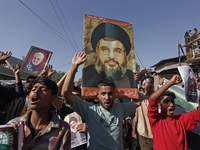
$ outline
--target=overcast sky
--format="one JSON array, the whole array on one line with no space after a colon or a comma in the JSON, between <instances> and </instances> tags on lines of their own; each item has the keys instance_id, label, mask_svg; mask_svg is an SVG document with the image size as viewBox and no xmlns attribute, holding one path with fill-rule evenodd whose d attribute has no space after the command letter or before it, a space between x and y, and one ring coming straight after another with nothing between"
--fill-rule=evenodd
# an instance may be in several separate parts
<instances>
[{"instance_id":1,"label":"overcast sky","mask_svg":"<svg viewBox=\"0 0 200 150\"><path fill-rule=\"evenodd\" d=\"M135 49L144 67L149 68L163 59L166 59L178 56L178 39L180 39L180 43L184 46L184 35L187 30L191 29L194 34L194 27L200 29L200 15L199 11L200 1L198 0L140 0L20 0L0 0L0 17L1 21L0 26L0 34L1 38L0 43L0 51L12 51L14 57L21 58L26 55L31 45L39 47L53 52L50 62L57 71L67 71L70 67L71 60L76 52L82 51L83 41L83 24L84 14L102 17L121 21L128 22L133 24L133 32ZM64 38L57 34L58 32L65 36L66 36L65 31L67 32L68 37ZM81 72L80 68L76 78L81 78ZM68 40L73 41L76 43L71 46ZM53 31L46 25L53 27L54 31ZM59 22L58 16L60 17L62 24ZM62 17L62 13L65 18L65 21ZM21 3L23 2L28 8ZM55 8L57 12L57 15L54 10ZM64 26L65 30L61 27ZM77 44L78 48L75 48ZM32 13L29 9L33 11ZM136 59L138 63L140 62Z\"/></svg>"}]
</instances>

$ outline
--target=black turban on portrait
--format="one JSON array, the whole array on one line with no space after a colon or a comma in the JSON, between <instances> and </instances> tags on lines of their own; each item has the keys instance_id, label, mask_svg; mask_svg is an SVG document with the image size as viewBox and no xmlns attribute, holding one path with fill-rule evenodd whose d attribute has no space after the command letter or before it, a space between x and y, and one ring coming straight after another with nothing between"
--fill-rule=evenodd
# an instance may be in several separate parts
<instances>
[{"instance_id":1,"label":"black turban on portrait","mask_svg":"<svg viewBox=\"0 0 200 150\"><path fill-rule=\"evenodd\" d=\"M100 39L105 38L111 38L115 40L118 40L124 45L127 56L128 55L130 51L131 47L130 39L128 35L125 30L118 26L118 25L110 23L102 23L98 25L94 30L91 37L91 42L93 50L96 52L96 46Z\"/></svg>"}]
</instances>

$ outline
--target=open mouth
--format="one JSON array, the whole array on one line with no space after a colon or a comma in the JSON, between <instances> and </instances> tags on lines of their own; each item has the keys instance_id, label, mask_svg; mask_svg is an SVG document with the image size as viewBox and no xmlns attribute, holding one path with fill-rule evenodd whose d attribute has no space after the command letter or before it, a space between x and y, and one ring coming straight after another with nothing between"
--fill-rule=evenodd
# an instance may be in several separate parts
<instances>
[{"instance_id":1,"label":"open mouth","mask_svg":"<svg viewBox=\"0 0 200 150\"><path fill-rule=\"evenodd\" d=\"M108 108L110 105L110 101L106 101L105 104Z\"/></svg>"},{"instance_id":2,"label":"open mouth","mask_svg":"<svg viewBox=\"0 0 200 150\"><path fill-rule=\"evenodd\" d=\"M169 111L170 114L173 114L174 113L174 109L172 108L170 108Z\"/></svg>"},{"instance_id":3,"label":"open mouth","mask_svg":"<svg viewBox=\"0 0 200 150\"><path fill-rule=\"evenodd\" d=\"M35 96L33 98L32 96L31 103L32 104L34 104L40 101L39 97Z\"/></svg>"}]
</instances>

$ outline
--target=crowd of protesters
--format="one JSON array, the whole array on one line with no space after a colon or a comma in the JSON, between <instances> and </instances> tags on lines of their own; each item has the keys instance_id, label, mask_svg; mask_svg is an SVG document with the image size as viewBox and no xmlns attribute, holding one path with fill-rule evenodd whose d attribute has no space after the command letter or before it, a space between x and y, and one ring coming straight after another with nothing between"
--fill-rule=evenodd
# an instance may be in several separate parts
<instances>
[{"instance_id":1,"label":"crowd of protesters","mask_svg":"<svg viewBox=\"0 0 200 150\"><path fill-rule=\"evenodd\" d=\"M175 107L175 93L166 91L169 87L182 82L182 78L178 75L174 75L168 82L161 86L154 92L154 77L150 74L146 68L142 69L140 73L138 73L134 76L135 81L140 81L141 85L141 91L139 91L139 100L131 99L126 102L121 99L115 99L114 83L109 80L101 80L98 84L97 99L93 100L83 100L81 97L81 87L80 82L78 85L74 84L74 80L78 67L86 61L86 56L83 52L73 56L72 63L70 70L56 83L50 79L54 71L50 65L46 67L38 77L29 76L23 86L20 76L20 63L13 67L13 72L15 76L16 82L14 89L0 84L0 125L11 125L17 130L19 126L23 126L22 133L23 131L22 149L59 149L67 150L72 149L79 150L83 150L87 149L92 150L141 150L165 150L187 150L187 145L186 130L194 129L200 120L200 107L188 113L180 115L174 115ZM79 133L84 133L87 139L87 143L71 148L72 135L80 137ZM73 126L73 123L77 123L76 119L71 120L69 124L65 121L65 117L74 112L81 116L82 122L75 126L77 128L70 131L70 126ZM0 52L0 66L13 54L10 52ZM198 82L197 89L200 90L200 82ZM161 110L160 114L158 109Z\"/></svg>"}]
</instances>

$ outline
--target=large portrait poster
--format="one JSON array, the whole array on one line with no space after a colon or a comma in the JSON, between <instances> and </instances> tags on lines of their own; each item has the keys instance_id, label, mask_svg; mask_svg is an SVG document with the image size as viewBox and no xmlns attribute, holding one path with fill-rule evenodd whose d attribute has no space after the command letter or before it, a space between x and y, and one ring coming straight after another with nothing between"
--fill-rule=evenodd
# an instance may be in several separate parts
<instances>
[{"instance_id":1,"label":"large portrait poster","mask_svg":"<svg viewBox=\"0 0 200 150\"><path fill-rule=\"evenodd\" d=\"M48 63L51 57L52 53L51 51L46 50L33 46L32 45L26 57L22 66L21 71L22 71L26 73L34 76L38 76L46 66Z\"/></svg>"},{"instance_id":2,"label":"large portrait poster","mask_svg":"<svg viewBox=\"0 0 200 150\"><path fill-rule=\"evenodd\" d=\"M195 75L191 67L189 66L181 66L179 67L178 68L178 69L180 73L184 83L185 93L185 97L188 102L194 102L198 103L199 97L199 91L197 89L197 84Z\"/></svg>"},{"instance_id":3,"label":"large portrait poster","mask_svg":"<svg viewBox=\"0 0 200 150\"><path fill-rule=\"evenodd\" d=\"M138 98L138 93L136 81L134 79L136 69L135 54L133 38L133 33L132 24L124 22L103 18L94 16L86 15L84 17L84 51L87 55L87 61L83 64L82 79L82 97L85 99L91 99L96 98L97 88L98 83L104 79L112 80L115 85L115 98Z\"/></svg>"}]
</instances>

